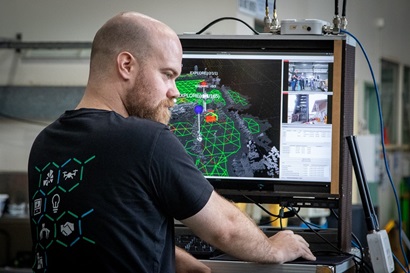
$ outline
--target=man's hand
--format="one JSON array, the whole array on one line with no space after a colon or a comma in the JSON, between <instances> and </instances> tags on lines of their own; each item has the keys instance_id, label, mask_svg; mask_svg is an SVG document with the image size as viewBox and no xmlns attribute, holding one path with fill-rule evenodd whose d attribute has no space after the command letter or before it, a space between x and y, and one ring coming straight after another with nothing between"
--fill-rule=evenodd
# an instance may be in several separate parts
<instances>
[{"instance_id":1,"label":"man's hand","mask_svg":"<svg viewBox=\"0 0 410 273\"><path fill-rule=\"evenodd\" d=\"M221 251L234 257L244 261L266 263L282 263L293 260L300 257L310 260L316 260L311 252L308 243L300 236L295 234L291 231L282 231L269 238L262 231L249 216L246 215L230 202L214 191L207 204L196 214L186 219L180 221L191 229L196 235Z\"/></svg>"},{"instance_id":2,"label":"man's hand","mask_svg":"<svg viewBox=\"0 0 410 273\"><path fill-rule=\"evenodd\" d=\"M179 273L211 273L211 269L191 255L182 249L177 247L176 248L176 272Z\"/></svg>"},{"instance_id":3,"label":"man's hand","mask_svg":"<svg viewBox=\"0 0 410 273\"><path fill-rule=\"evenodd\" d=\"M283 263L289 261L295 260L297 258L301 257L308 260L316 260L315 256L312 253L309 248L309 245L302 236L295 234L290 230L285 230L277 233L273 236L269 238L269 239L274 246L277 251L275 254L277 254L277 263Z\"/></svg>"}]
</instances>

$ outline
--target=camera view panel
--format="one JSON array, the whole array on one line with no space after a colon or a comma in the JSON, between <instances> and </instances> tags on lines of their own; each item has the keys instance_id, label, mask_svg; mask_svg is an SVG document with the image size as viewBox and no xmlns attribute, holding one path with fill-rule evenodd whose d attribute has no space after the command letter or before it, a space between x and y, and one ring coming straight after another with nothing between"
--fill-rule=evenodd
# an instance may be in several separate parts
<instances>
[{"instance_id":1,"label":"camera view panel","mask_svg":"<svg viewBox=\"0 0 410 273\"><path fill-rule=\"evenodd\" d=\"M297 94L291 93L287 94L287 121L286 123L296 125L300 125L304 124L313 125L329 124L328 116L329 112L328 111L328 102L329 94L316 94L301 93Z\"/></svg>"},{"instance_id":2,"label":"camera view panel","mask_svg":"<svg viewBox=\"0 0 410 273\"><path fill-rule=\"evenodd\" d=\"M283 89L286 91L293 91L316 92L328 92L332 82L329 82L329 73L331 76L332 70L332 64L325 58L322 60L309 59L303 60L295 60L293 61L285 60L284 64L284 68L287 73L287 81L286 88Z\"/></svg>"},{"instance_id":3,"label":"camera view panel","mask_svg":"<svg viewBox=\"0 0 410 273\"><path fill-rule=\"evenodd\" d=\"M332 127L331 123L332 119L332 73L332 57L323 57L323 58L296 60L288 60L284 61L284 71L283 114L281 136L281 154L280 167L281 178L287 180L308 180L322 182L330 182L331 178L332 144Z\"/></svg>"},{"instance_id":4,"label":"camera view panel","mask_svg":"<svg viewBox=\"0 0 410 273\"><path fill-rule=\"evenodd\" d=\"M282 116L282 60L276 57L269 56L227 55L207 55L190 54L184 55L182 72L176 83L181 95L173 109L170 128L180 140L200 170L208 177L220 177L240 179L278 179L280 175L280 143Z\"/></svg>"}]
</instances>

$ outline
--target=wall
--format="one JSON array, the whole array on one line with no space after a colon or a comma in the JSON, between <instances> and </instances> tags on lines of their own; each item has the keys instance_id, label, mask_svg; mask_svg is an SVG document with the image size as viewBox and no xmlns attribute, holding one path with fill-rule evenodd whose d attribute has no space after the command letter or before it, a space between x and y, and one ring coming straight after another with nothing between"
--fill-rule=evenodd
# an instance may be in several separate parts
<instances>
[{"instance_id":1,"label":"wall","mask_svg":"<svg viewBox=\"0 0 410 273\"><path fill-rule=\"evenodd\" d=\"M82 1L78 0L69 1L41 0L34 1L26 0L13 1L9 0L0 0L0 39L14 39L17 33L21 33L24 41L91 41L97 29L111 16L122 10L137 10L159 19L170 25L177 33L194 32L199 30L214 19L226 16L239 17L252 25L253 21L248 15L238 12L236 0L212 0L201 3L194 1L179 1L177 5L171 1L157 1L153 2L124 0L115 2L95 0ZM410 8L410 2L405 0L382 1L363 0L359 1L348 1L347 5L348 29L359 39L366 49L377 76L380 70L379 63L380 56L410 64L410 54L404 54L409 47L410 39L409 35L402 35L401 27L406 25L406 13ZM34 85L60 84L65 85L84 85L86 81L88 68L87 61L65 62L60 64L55 62L48 63L42 62L33 63L21 61L12 50L0 50L0 85L9 84L19 85L23 84ZM277 7L279 19L292 18L314 18L331 21L333 16L334 6L334 1L324 0L282 0L277 2ZM215 34L251 34L249 30L241 24L233 21L225 21L215 25L209 30ZM358 80L372 81L363 54L357 54L356 74Z\"/></svg>"},{"instance_id":2,"label":"wall","mask_svg":"<svg viewBox=\"0 0 410 273\"><path fill-rule=\"evenodd\" d=\"M154 17L170 25L177 33L196 32L216 18L228 16L237 17L253 25L253 16L238 11L238 2L234 0L219 0L197 1L181 0L177 2L160 0L156 1L128 0L117 1L99 0L73 0L69 1L47 0L0 0L0 40L14 39L17 33L21 33L23 41L91 41L96 31L108 18L122 10L136 10ZM410 8L410 1L406 0L383 1L379 0L347 1L348 30L358 38L366 50L378 81L380 77L380 58L386 58L410 65L410 56L407 52L410 47L410 35L403 35L402 30L406 24L407 13ZM88 59L80 59L67 61L57 60L28 60L13 50L0 49L0 86L85 86L88 74ZM44 123L32 123L20 120L0 119L0 171L17 172L25 171L30 147L35 135L44 127ZM279 19L290 19L313 18L332 21L335 1L325 0L278 0L277 7ZM357 48L356 59L356 99L355 112L356 120L361 120L362 114L364 84L372 81L366 61L358 46ZM208 29L213 34L252 34L247 28L238 22L223 21ZM35 107L33 94L12 102L22 109ZM386 208L385 215L391 215L394 206ZM68 103L75 105L77 97ZM384 184L389 195L388 185ZM41 120L47 124L49 120ZM66 110L61 105L61 111Z\"/></svg>"},{"instance_id":3,"label":"wall","mask_svg":"<svg viewBox=\"0 0 410 273\"><path fill-rule=\"evenodd\" d=\"M237 17L236 0L225 0L221 3L217 0L206 1L206 3L199 5L194 1L180 1L177 6L173 1L158 1L154 2L140 1L104 1L94 0L84 1L76 0L67 2L47 0L31 1L27 0L17 1L0 0L0 6L5 7L0 10L0 26L4 26L0 31L0 37L14 39L17 33L21 33L23 41L92 41L95 33L102 24L116 13L125 10L135 10L154 17L170 25L178 34L186 32L196 32L214 19L225 16ZM21 54L16 54L11 50L1 50L0 55L2 61L0 65L0 85L85 85L88 74L88 60L64 61L28 61L21 58ZM235 34L241 27L234 21L216 25L210 29L213 33L226 34Z\"/></svg>"}]
</instances>

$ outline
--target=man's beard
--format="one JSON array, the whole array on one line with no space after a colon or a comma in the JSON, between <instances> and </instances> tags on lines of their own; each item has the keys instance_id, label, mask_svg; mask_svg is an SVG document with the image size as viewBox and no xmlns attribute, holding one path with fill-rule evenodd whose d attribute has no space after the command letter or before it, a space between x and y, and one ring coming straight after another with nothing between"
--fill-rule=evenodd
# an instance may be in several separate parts
<instances>
[{"instance_id":1,"label":"man's beard","mask_svg":"<svg viewBox=\"0 0 410 273\"><path fill-rule=\"evenodd\" d=\"M161 101L158 105L154 106L150 105L150 96L148 91L145 85L139 86L139 91L133 90L129 90L126 98L125 105L128 112L129 116L134 116L145 119L148 119L162 123L166 125L170 122L171 114L170 108L174 105L173 99L165 99Z\"/></svg>"}]
</instances>

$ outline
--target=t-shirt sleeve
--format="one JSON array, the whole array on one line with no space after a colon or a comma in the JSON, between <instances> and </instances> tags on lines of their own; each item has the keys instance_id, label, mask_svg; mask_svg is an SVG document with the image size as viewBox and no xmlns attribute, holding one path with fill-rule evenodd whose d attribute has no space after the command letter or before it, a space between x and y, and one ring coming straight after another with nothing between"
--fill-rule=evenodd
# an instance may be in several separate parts
<instances>
[{"instance_id":1,"label":"t-shirt sleeve","mask_svg":"<svg viewBox=\"0 0 410 273\"><path fill-rule=\"evenodd\" d=\"M159 135L151 156L150 173L150 178L153 184L159 202L163 210L169 215L178 220L184 219L194 215L202 209L208 201L213 190L212 186L195 165L191 156L188 155L180 141L168 130L163 130Z\"/></svg>"}]
</instances>

